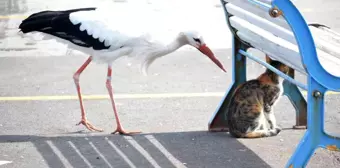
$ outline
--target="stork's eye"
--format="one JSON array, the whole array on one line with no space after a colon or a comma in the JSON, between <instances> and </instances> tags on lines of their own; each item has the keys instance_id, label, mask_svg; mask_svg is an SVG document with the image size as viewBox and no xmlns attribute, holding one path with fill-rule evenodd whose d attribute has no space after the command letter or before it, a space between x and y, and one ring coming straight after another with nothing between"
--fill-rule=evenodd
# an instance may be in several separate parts
<instances>
[{"instance_id":1,"label":"stork's eye","mask_svg":"<svg viewBox=\"0 0 340 168\"><path fill-rule=\"evenodd\" d=\"M197 38L193 38L195 42L201 43L200 39Z\"/></svg>"}]
</instances>

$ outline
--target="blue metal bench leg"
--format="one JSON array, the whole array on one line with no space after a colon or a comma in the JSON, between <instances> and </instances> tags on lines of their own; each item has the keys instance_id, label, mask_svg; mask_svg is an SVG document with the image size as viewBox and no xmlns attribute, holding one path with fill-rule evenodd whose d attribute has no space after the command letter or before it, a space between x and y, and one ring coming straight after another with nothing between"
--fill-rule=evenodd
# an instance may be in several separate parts
<instances>
[{"instance_id":1,"label":"blue metal bench leg","mask_svg":"<svg viewBox=\"0 0 340 168\"><path fill-rule=\"evenodd\" d=\"M308 126L306 131L295 152L292 156L285 167L290 168L295 168L306 167L307 164L314 152L318 147L322 147L331 150L335 150L339 151L340 143L340 139L329 135L324 132L324 94L326 89L315 81L312 77L309 77L308 82L308 103L307 107L308 113L308 118L307 122Z\"/></svg>"},{"instance_id":2,"label":"blue metal bench leg","mask_svg":"<svg viewBox=\"0 0 340 168\"><path fill-rule=\"evenodd\" d=\"M286 95L287 96L294 107L296 111L296 125L292 127L295 129L306 129L307 123L307 103L305 99L300 91L297 86L293 84L286 80L285 80L283 84L284 88L284 95ZM290 69L289 76L293 78L295 77L295 71L294 69Z\"/></svg>"},{"instance_id":3,"label":"blue metal bench leg","mask_svg":"<svg viewBox=\"0 0 340 168\"><path fill-rule=\"evenodd\" d=\"M286 166L288 168L302 168L306 167L306 165L316 148L312 141L312 135L310 135L310 132L306 132L300 143L297 148L294 154L289 161Z\"/></svg>"},{"instance_id":4,"label":"blue metal bench leg","mask_svg":"<svg viewBox=\"0 0 340 168\"><path fill-rule=\"evenodd\" d=\"M245 50L249 47L247 47L237 40L239 39L233 38L233 42L232 61L232 82L224 97L217 108L217 109L211 118L209 122L208 127L209 131L217 132L220 131L228 131L228 126L226 118L226 109L230 100L232 94L237 87L238 86L242 83L246 81L246 57L244 57L238 53L238 50L241 49Z\"/></svg>"}]
</instances>

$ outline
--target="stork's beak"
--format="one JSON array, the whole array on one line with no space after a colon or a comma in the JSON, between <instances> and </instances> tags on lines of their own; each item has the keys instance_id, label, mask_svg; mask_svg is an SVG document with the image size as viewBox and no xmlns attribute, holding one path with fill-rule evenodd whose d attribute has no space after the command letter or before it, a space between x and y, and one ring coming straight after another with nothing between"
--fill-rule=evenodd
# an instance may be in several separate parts
<instances>
[{"instance_id":1,"label":"stork's beak","mask_svg":"<svg viewBox=\"0 0 340 168\"><path fill-rule=\"evenodd\" d=\"M204 44L202 44L198 49L200 52L204 54L208 57L221 69L225 72L226 72L226 71L223 66L221 62L216 58L211 50Z\"/></svg>"}]
</instances>

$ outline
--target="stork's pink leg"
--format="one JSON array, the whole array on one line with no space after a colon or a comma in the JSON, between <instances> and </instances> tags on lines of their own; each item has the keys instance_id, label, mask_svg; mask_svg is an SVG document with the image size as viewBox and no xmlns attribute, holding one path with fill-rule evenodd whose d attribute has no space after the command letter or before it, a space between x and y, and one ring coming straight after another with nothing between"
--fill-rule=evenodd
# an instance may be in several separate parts
<instances>
[{"instance_id":1,"label":"stork's pink leg","mask_svg":"<svg viewBox=\"0 0 340 168\"><path fill-rule=\"evenodd\" d=\"M81 124L85 126L88 129L92 131L97 131L102 132L103 130L95 127L87 121L82 98L81 91L79 83L79 79L80 75L89 64L92 60L92 59L91 55L86 61L76 72L73 77L74 81L76 85L78 96L80 104L81 112L81 121L77 124L75 125L79 125Z\"/></svg>"},{"instance_id":2,"label":"stork's pink leg","mask_svg":"<svg viewBox=\"0 0 340 168\"><path fill-rule=\"evenodd\" d=\"M140 131L128 132L124 130L120 122L120 121L116 107L113 96L113 91L111 81L111 79L112 69L110 64L108 67L107 77L106 86L108 90L108 91L111 101L114 113L116 120L117 126L116 130L111 134L114 134L118 132L119 134L128 135L139 133L140 133Z\"/></svg>"}]
</instances>

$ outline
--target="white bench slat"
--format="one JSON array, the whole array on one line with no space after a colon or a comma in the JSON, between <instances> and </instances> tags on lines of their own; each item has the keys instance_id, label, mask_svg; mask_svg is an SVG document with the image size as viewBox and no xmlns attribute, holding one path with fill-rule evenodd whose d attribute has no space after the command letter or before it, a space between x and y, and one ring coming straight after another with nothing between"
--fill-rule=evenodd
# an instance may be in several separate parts
<instances>
[{"instance_id":1,"label":"white bench slat","mask_svg":"<svg viewBox=\"0 0 340 168\"><path fill-rule=\"evenodd\" d=\"M227 11L233 15L248 21L249 22L255 25L261 25L262 28L266 30L267 30L275 35L285 39L286 40L292 43L296 44L296 40L294 36L293 32L277 25L263 18L253 14L231 3L227 3L229 4L226 4ZM270 17L269 14L266 14L266 16Z\"/></svg>"},{"instance_id":2,"label":"white bench slat","mask_svg":"<svg viewBox=\"0 0 340 168\"><path fill-rule=\"evenodd\" d=\"M286 40L294 44L297 44L294 35L291 31L281 27L263 18L253 14L229 2L226 6L228 12L247 21L264 29L267 30L273 34ZM339 57L340 59L340 48L339 48L334 45L339 45L340 43L340 35L338 40L337 36L334 36L334 35L320 29L310 26L311 31L315 41L317 47L322 50L331 55L334 55Z\"/></svg>"},{"instance_id":3,"label":"white bench slat","mask_svg":"<svg viewBox=\"0 0 340 168\"><path fill-rule=\"evenodd\" d=\"M225 5L233 4L235 6L241 7L244 11L247 11L262 18L267 20L268 21L276 24L288 30L291 30L290 26L288 24L285 19L281 16L277 17L278 18L273 18L269 15L269 11L266 11L261 8L258 6L251 3L247 0L226 0L224 1L229 2Z\"/></svg>"},{"instance_id":4,"label":"white bench slat","mask_svg":"<svg viewBox=\"0 0 340 168\"><path fill-rule=\"evenodd\" d=\"M268 54L275 59L282 61L282 62L300 72L306 74L302 64L299 52L297 45L289 42L279 37L273 35L272 33L258 27L238 17L232 16L230 19L230 24L238 30L237 35L243 40L250 43L252 45L257 49L262 51ZM336 76L340 76L340 59L332 56L324 52L319 49L317 49L318 56L320 63L324 68L328 72ZM295 59L297 61L291 61Z\"/></svg>"},{"instance_id":5,"label":"white bench slat","mask_svg":"<svg viewBox=\"0 0 340 168\"><path fill-rule=\"evenodd\" d=\"M336 44L340 44L340 34L330 29L322 27L317 28L313 26L310 26L310 29L311 27L313 32L313 30L318 31L322 33L328 37L329 37L331 41L335 42Z\"/></svg>"},{"instance_id":6,"label":"white bench slat","mask_svg":"<svg viewBox=\"0 0 340 168\"><path fill-rule=\"evenodd\" d=\"M340 33L332 30L333 29L331 29L324 27L319 27L318 29L324 30L324 31L334 35L333 37L339 39L340 39Z\"/></svg>"},{"instance_id":7,"label":"white bench slat","mask_svg":"<svg viewBox=\"0 0 340 168\"><path fill-rule=\"evenodd\" d=\"M271 4L272 0L257 0L259 1L267 4Z\"/></svg>"},{"instance_id":8,"label":"white bench slat","mask_svg":"<svg viewBox=\"0 0 340 168\"><path fill-rule=\"evenodd\" d=\"M295 61L290 63L289 60L294 60L299 59L298 55L293 56L295 52L292 51L297 50L297 46L283 39L273 35L273 34L250 23L238 17L232 16L230 19L230 23L232 27L236 28L238 30L237 35L243 40L251 44L257 49L261 50L270 55L276 59L282 58L281 61L302 73L306 73L302 65L300 60Z\"/></svg>"},{"instance_id":9,"label":"white bench slat","mask_svg":"<svg viewBox=\"0 0 340 168\"><path fill-rule=\"evenodd\" d=\"M334 34L324 30L325 29L321 29L311 26L309 26L310 29L312 33L314 40L316 44L316 47L340 59L340 38L336 37Z\"/></svg>"}]
</instances>

